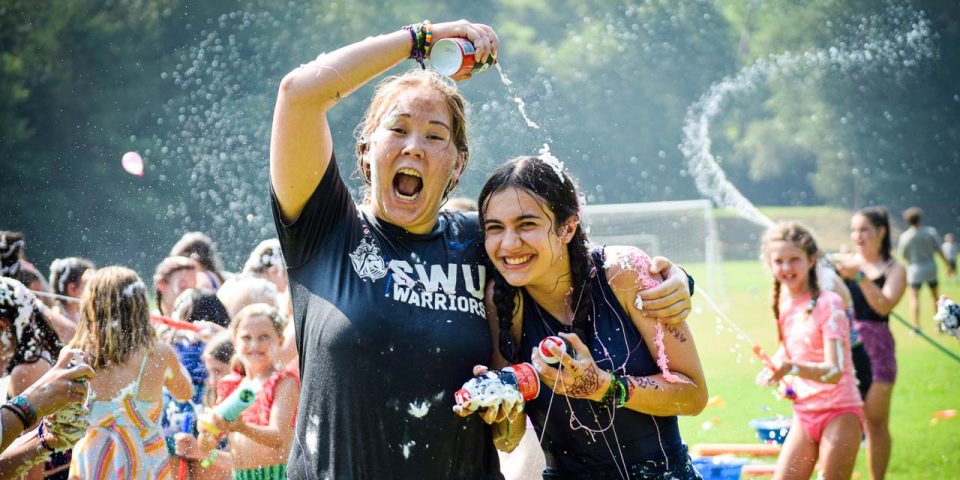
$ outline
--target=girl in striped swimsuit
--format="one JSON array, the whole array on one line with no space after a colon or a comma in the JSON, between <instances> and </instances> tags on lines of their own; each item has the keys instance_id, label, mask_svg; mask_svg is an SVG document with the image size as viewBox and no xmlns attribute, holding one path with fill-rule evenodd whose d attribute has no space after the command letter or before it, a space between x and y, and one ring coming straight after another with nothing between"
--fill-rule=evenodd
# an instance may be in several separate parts
<instances>
[{"instance_id":1,"label":"girl in striped swimsuit","mask_svg":"<svg viewBox=\"0 0 960 480\"><path fill-rule=\"evenodd\" d=\"M134 271L120 267L108 267L97 271L87 288L77 333L69 346L83 350L98 375L91 381L90 428L74 448L70 472L70 479L159 479L171 477L171 470L159 421L162 403L162 391L165 386L175 399L185 401L192 397L193 387L189 374L179 363L171 347L157 339L149 320L149 312L145 286Z\"/></svg>"}]
</instances>

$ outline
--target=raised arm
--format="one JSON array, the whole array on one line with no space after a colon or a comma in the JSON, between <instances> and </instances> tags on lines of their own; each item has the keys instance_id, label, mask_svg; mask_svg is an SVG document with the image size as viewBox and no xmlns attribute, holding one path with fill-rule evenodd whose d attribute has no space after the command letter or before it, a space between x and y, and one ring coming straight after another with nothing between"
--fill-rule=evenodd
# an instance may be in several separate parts
<instances>
[{"instance_id":1,"label":"raised arm","mask_svg":"<svg viewBox=\"0 0 960 480\"><path fill-rule=\"evenodd\" d=\"M293 70L282 79L279 89L272 128L270 169L272 185L276 194L283 219L288 222L296 220L327 169L332 151L332 138L325 112L363 85L409 57L413 43L409 31L399 30L391 33L371 37L320 56L315 60ZM483 59L497 48L495 35L489 27L461 20L433 25L432 29L434 41L449 37L465 37L476 43L478 59Z\"/></svg>"}]
</instances>

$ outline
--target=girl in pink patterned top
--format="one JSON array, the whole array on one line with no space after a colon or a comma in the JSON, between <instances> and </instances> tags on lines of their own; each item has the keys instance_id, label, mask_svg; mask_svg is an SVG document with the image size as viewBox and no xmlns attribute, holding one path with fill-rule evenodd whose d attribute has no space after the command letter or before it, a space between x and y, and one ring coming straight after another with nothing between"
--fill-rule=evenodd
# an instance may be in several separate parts
<instances>
[{"instance_id":1,"label":"girl in pink patterned top","mask_svg":"<svg viewBox=\"0 0 960 480\"><path fill-rule=\"evenodd\" d=\"M765 369L758 375L758 383L768 386L781 385L784 389L792 390L794 420L778 460L774 479L809 479L818 459L824 479L851 478L862 433L863 417L862 406L852 366L849 339L850 325L841 299L835 293L819 289L816 273L816 256L818 249L811 233L798 223L780 223L769 229L763 237L762 256L774 277L773 309L778 329L780 346L773 360L773 368Z\"/></svg>"}]
</instances>

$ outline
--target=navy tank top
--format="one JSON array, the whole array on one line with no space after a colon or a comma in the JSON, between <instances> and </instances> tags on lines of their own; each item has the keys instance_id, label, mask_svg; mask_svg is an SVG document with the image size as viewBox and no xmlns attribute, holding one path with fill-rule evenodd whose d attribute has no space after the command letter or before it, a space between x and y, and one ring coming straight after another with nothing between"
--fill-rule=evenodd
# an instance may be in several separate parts
<instances>
[{"instance_id":1,"label":"navy tank top","mask_svg":"<svg viewBox=\"0 0 960 480\"><path fill-rule=\"evenodd\" d=\"M853 304L854 316L855 320L878 322L888 322L889 318L888 315L881 315L870 307L859 285L854 280L844 280L844 281L850 292ZM871 280L876 286L882 289L885 282L885 273L878 278Z\"/></svg>"},{"instance_id":2,"label":"navy tank top","mask_svg":"<svg viewBox=\"0 0 960 480\"><path fill-rule=\"evenodd\" d=\"M526 404L525 411L533 423L546 458L546 465L555 472L572 474L602 471L615 465L631 465L650 460L663 460L666 455L672 457L684 450L676 416L658 417L623 408L617 409L588 400L569 398L569 404L580 423L594 430L600 430L609 425L613 414L613 427L598 434L571 428L571 416L566 397L556 394L542 383L539 396ZM639 332L618 301L606 278L602 247L591 251L597 270L592 291L596 336L589 344L590 351L599 368L609 371L627 365L617 373L638 376L654 375L661 372ZM522 334L520 343L521 360L530 362L532 351L544 337L572 331L571 327L561 323L542 308L523 290Z\"/></svg>"}]
</instances>

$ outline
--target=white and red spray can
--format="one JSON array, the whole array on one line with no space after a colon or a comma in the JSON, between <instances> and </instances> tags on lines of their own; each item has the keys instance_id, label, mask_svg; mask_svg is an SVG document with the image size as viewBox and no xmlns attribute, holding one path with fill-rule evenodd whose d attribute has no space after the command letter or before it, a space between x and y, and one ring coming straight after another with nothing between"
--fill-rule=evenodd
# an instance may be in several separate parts
<instances>
[{"instance_id":1,"label":"white and red spray can","mask_svg":"<svg viewBox=\"0 0 960 480\"><path fill-rule=\"evenodd\" d=\"M468 73L481 73L497 62L493 55L489 55L486 61L482 63L476 63L475 54L476 48L469 40L462 38L445 38L438 41L430 48L430 61L434 69L445 76L456 77Z\"/></svg>"}]
</instances>

